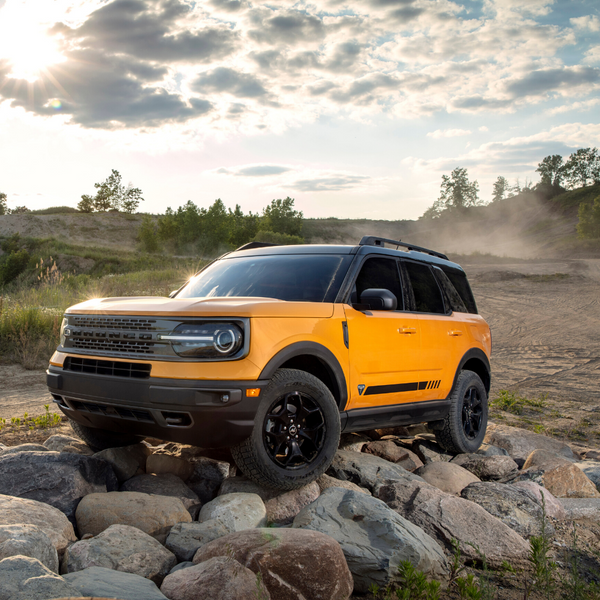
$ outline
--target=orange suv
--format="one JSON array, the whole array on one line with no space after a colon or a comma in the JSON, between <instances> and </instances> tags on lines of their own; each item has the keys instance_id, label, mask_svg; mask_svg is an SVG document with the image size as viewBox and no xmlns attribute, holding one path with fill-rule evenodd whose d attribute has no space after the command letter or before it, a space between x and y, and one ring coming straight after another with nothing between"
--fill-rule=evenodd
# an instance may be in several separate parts
<instances>
[{"instance_id":1,"label":"orange suv","mask_svg":"<svg viewBox=\"0 0 600 600\"><path fill-rule=\"evenodd\" d=\"M331 464L342 433L427 422L443 447L452 452L474 452L482 442L487 423L491 343L490 329L478 312L464 270L441 253L398 241L366 236L356 246L328 245L280 246L250 243L213 261L169 297L139 297L94 299L69 308L64 316L59 347L52 357L46 378L52 396L82 438L94 448L127 445L147 436L209 448L230 447L237 466L249 477L263 485L281 489L299 488L321 475Z\"/></svg>"}]
</instances>

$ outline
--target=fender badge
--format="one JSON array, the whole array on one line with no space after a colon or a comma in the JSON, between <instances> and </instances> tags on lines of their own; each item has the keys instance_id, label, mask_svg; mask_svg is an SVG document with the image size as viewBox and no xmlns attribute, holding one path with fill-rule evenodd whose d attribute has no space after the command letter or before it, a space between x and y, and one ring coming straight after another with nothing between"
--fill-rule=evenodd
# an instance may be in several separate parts
<instances>
[{"instance_id":1,"label":"fender badge","mask_svg":"<svg viewBox=\"0 0 600 600\"><path fill-rule=\"evenodd\" d=\"M362 395L364 391L366 386L364 385L357 385L358 389L359 395Z\"/></svg>"}]
</instances>

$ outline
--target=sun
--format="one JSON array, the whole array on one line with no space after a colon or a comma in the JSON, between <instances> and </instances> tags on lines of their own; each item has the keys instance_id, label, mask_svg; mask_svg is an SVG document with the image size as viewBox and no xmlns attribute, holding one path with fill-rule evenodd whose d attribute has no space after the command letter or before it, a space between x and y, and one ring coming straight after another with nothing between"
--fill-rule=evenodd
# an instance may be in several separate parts
<instances>
[{"instance_id":1,"label":"sun","mask_svg":"<svg viewBox=\"0 0 600 600\"><path fill-rule=\"evenodd\" d=\"M32 82L38 79L43 71L52 64L62 62L63 58L58 51L55 40L47 35L44 25L36 21L23 2L17 4L7 5L0 12L0 61L5 60L10 64L10 77L17 79L24 79Z\"/></svg>"}]
</instances>

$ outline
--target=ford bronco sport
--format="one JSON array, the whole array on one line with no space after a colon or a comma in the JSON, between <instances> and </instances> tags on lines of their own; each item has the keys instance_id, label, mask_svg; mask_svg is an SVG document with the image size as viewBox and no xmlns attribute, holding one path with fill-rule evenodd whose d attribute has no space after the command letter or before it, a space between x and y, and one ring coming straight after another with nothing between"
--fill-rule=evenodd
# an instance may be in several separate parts
<instances>
[{"instance_id":1,"label":"ford bronco sport","mask_svg":"<svg viewBox=\"0 0 600 600\"><path fill-rule=\"evenodd\" d=\"M473 452L481 445L487 425L487 398L490 386L491 330L478 312L463 269L440 253L401 242L366 236L356 246L328 245L280 246L250 243L215 260L169 297L140 297L93 299L69 308L64 315L60 343L50 362L46 380L55 403L71 419L74 430L95 449L130 444L147 436L209 448L229 447L240 470L259 484L281 489L299 488L321 475L331 464L342 433L427 422L441 445L451 452Z\"/></svg>"}]
</instances>

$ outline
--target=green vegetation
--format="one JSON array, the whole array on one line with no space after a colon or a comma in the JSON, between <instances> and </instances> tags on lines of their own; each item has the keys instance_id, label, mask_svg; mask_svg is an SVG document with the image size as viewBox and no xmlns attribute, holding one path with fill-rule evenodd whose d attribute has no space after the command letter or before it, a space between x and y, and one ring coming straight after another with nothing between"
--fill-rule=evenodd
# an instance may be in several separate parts
<instances>
[{"instance_id":1,"label":"green vegetation","mask_svg":"<svg viewBox=\"0 0 600 600\"><path fill-rule=\"evenodd\" d=\"M472 207L479 206L483 204L478 195L479 191L479 185L477 181L470 182L468 178L467 169L463 168L455 168L449 176L443 174L440 195L440 196L429 209L425 212L421 218L437 218L444 212L462 210Z\"/></svg>"},{"instance_id":2,"label":"green vegetation","mask_svg":"<svg viewBox=\"0 0 600 600\"><path fill-rule=\"evenodd\" d=\"M14 428L18 428L25 425L29 430L40 429L44 429L58 426L62 422L62 417L56 413L50 413L48 404L44 404L45 413L36 417L31 417L26 412L22 418L14 417L9 421L4 418L0 418L0 432L7 427Z\"/></svg>"},{"instance_id":3,"label":"green vegetation","mask_svg":"<svg viewBox=\"0 0 600 600\"><path fill-rule=\"evenodd\" d=\"M600 239L600 195L594 199L592 203L588 203L582 202L579 206L579 210L578 214L579 218L579 223L577 227L578 236L583 239Z\"/></svg>"},{"instance_id":4,"label":"green vegetation","mask_svg":"<svg viewBox=\"0 0 600 600\"><path fill-rule=\"evenodd\" d=\"M78 207L79 211L88 213L93 212L105 212L109 210L120 211L127 213L134 213L143 199L141 190L130 185L126 186L122 185L122 177L118 170L113 169L108 178L104 181L99 183L95 183L94 186L97 190L96 196L82 195Z\"/></svg>"},{"instance_id":5,"label":"green vegetation","mask_svg":"<svg viewBox=\"0 0 600 600\"><path fill-rule=\"evenodd\" d=\"M545 406L547 398L547 394L538 396L538 399L529 399L508 390L500 390L496 398L490 400L489 405L490 409L504 411L512 413L512 414L521 415L525 408L539 409Z\"/></svg>"}]
</instances>

